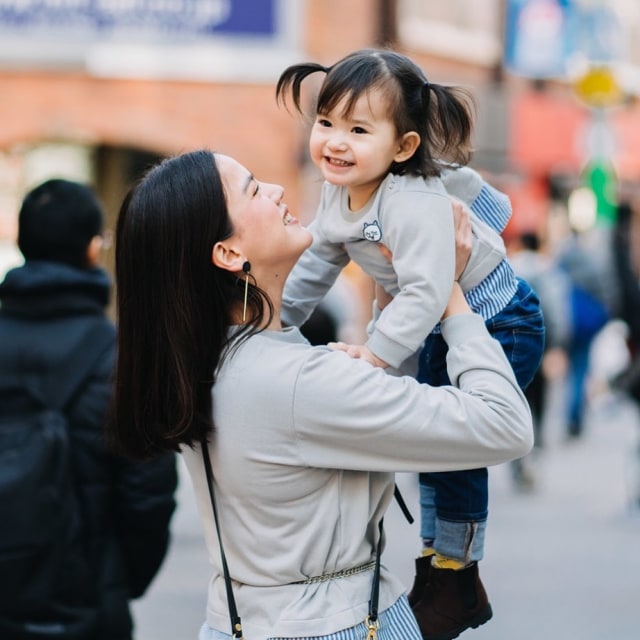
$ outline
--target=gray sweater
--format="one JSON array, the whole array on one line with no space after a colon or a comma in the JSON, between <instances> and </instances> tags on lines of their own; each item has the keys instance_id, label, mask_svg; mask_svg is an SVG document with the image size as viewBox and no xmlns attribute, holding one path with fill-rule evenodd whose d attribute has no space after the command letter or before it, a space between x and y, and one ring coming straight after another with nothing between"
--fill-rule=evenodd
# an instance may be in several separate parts
<instances>
[{"instance_id":1,"label":"gray sweater","mask_svg":"<svg viewBox=\"0 0 640 640\"><path fill-rule=\"evenodd\" d=\"M313 244L299 260L287 281L283 298L282 319L287 324L301 326L326 294L348 262L352 260L394 297L379 318L366 344L373 353L396 368L419 349L426 337L439 321L449 298L454 277L455 255L454 228L450 194L471 206L484 183L478 173L466 167L443 173L443 179L388 174L366 205L360 211L350 211L347 189L324 183L316 218L309 226L314 236ZM471 215L473 248L460 282L465 293L477 286L504 260L506 253L501 236L476 216ZM385 245L393 255L391 263L379 251L378 243Z\"/></svg>"},{"instance_id":2,"label":"gray sweater","mask_svg":"<svg viewBox=\"0 0 640 640\"><path fill-rule=\"evenodd\" d=\"M291 583L371 562L378 539L378 525L393 495L394 471L437 471L487 466L525 455L532 445L531 419L527 405L499 344L489 337L481 317L467 313L444 320L441 330L450 347L448 358L449 375L457 387L432 388L409 377L395 377L362 361L324 347L310 347L296 328L254 335L221 366L213 391L215 431L210 447L223 540L246 638L256 639L326 635L362 622L366 616L372 571L310 585ZM207 621L213 628L228 632L229 624L219 551L200 450L186 448L183 454L192 479L213 569L208 598ZM380 611L393 604L406 587L383 568L380 592Z\"/></svg>"}]
</instances>

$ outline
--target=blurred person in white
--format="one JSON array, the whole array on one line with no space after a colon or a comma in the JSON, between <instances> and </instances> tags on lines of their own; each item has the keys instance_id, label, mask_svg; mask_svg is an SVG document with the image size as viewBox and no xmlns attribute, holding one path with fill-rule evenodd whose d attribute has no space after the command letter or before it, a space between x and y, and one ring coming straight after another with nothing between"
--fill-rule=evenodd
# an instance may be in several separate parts
<instances>
[{"instance_id":1,"label":"blurred person in white","mask_svg":"<svg viewBox=\"0 0 640 640\"><path fill-rule=\"evenodd\" d=\"M450 384L446 366L447 347L438 322L448 299L452 280L459 282L472 309L483 317L491 334L500 342L523 389L528 385L541 360L544 340L544 323L537 295L525 281L517 278L508 262L500 233L512 214L509 199L485 182L478 173L466 166L471 157L472 97L460 89L430 82L420 68L407 57L389 50L365 49L352 53L329 68L316 63L293 64L280 75L275 95L283 103L289 95L300 113L302 81L316 72L325 75L317 97L309 144L311 158L325 178L317 213L310 227L314 237L312 247L302 255L284 289L283 322L299 326L305 321L350 260L356 262L393 300L376 317L365 345L337 344L350 355L382 368L397 368L420 351L417 380L433 385ZM416 559L416 575L409 599L425 640L447 640L490 620L493 612L478 572L478 561L482 559L488 512L488 471L484 467L444 473L421 473L420 488L422 555ZM471 209L473 247L467 264L455 264L452 196Z\"/></svg>"},{"instance_id":2,"label":"blurred person in white","mask_svg":"<svg viewBox=\"0 0 640 640\"><path fill-rule=\"evenodd\" d=\"M152 168L128 194L119 214L116 237L119 343L111 439L126 454L142 458L180 448L191 476L213 567L201 640L237 638L322 638L326 640L420 640L421 635L406 598L404 584L383 566L375 572L377 549L383 544L382 519L394 493L394 471L440 471L500 463L525 454L533 444L529 408L500 345L490 337L481 317L471 312L458 284L450 284L450 298L443 313L442 334L449 344L448 366L453 385L440 388L418 383L413 377L389 376L381 369L324 346L311 346L296 327L284 327L279 316L287 275L312 242L312 234L288 211L281 186L262 182L232 158L202 150L173 157ZM208 481L214 485L220 531L215 526ZM226 588L225 566L231 578Z\"/></svg>"}]
</instances>

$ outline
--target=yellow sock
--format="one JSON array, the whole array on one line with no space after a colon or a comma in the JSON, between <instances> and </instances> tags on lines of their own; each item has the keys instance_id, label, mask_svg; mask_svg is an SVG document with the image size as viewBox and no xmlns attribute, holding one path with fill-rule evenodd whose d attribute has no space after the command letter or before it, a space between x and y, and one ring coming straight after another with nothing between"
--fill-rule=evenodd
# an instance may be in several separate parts
<instances>
[{"instance_id":1,"label":"yellow sock","mask_svg":"<svg viewBox=\"0 0 640 640\"><path fill-rule=\"evenodd\" d=\"M466 565L464 562L442 555L436 552L435 556L432 560L432 565L436 568L441 569L458 570L463 569Z\"/></svg>"}]
</instances>

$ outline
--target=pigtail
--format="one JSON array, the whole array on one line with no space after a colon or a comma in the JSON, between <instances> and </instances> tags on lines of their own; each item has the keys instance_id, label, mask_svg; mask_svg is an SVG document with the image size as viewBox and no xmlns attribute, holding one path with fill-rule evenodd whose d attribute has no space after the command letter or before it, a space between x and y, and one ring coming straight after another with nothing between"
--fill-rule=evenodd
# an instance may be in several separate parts
<instances>
[{"instance_id":1,"label":"pigtail","mask_svg":"<svg viewBox=\"0 0 640 640\"><path fill-rule=\"evenodd\" d=\"M471 93L459 87L448 87L426 81L423 88L423 98L428 120L427 134L428 144L434 155L447 162L463 165L468 164L471 158L472 150L471 138L475 108L475 103Z\"/></svg>"},{"instance_id":2,"label":"pigtail","mask_svg":"<svg viewBox=\"0 0 640 640\"><path fill-rule=\"evenodd\" d=\"M294 105L297 111L303 114L303 110L301 106L300 93L301 84L305 78L314 73L319 72L329 73L329 68L316 63L303 63L290 66L282 73L277 83L276 90L276 102L286 107L286 95L290 93Z\"/></svg>"}]
</instances>

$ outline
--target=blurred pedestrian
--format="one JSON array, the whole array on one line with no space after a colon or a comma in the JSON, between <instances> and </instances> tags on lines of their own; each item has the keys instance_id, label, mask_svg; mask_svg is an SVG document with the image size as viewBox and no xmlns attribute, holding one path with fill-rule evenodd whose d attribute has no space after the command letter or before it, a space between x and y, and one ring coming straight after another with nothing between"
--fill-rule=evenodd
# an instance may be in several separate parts
<instances>
[{"instance_id":1,"label":"blurred pedestrian","mask_svg":"<svg viewBox=\"0 0 640 640\"><path fill-rule=\"evenodd\" d=\"M590 353L593 340L611 318L611 310L607 303L609 293L606 289L603 270L591 254L582 246L581 237L577 232L573 232L559 247L556 254L556 265L568 277L569 289L568 293L570 325L567 346L568 368L568 399L566 432L569 439L577 439L582 435L587 401L586 390L587 376L590 364Z\"/></svg>"},{"instance_id":2,"label":"blurred pedestrian","mask_svg":"<svg viewBox=\"0 0 640 640\"><path fill-rule=\"evenodd\" d=\"M472 309L484 318L492 335L501 343L523 389L530 383L543 355L544 325L537 295L525 281L516 277L508 261L501 234L512 213L508 196L497 191L470 167L473 100L464 90L431 82L412 59L390 50L365 49L349 54L329 68L313 62L291 65L281 74L275 94L283 102L289 94L299 112L302 82L312 74L323 73L309 141L310 156L325 179L316 217L310 226L315 241L295 267L284 291L283 318L288 324L302 323L351 259L394 298L376 318L366 344L338 344L348 354L382 368L402 366L405 361L420 351L419 381L435 385L449 385L446 362L448 348L438 324L454 279L460 283ZM467 628L484 625L493 615L477 564L483 557L488 511L488 469L470 468L462 471L419 474L420 492L422 555L416 559L416 577L409 599L426 640L454 638ZM467 264L455 264L452 196L468 206L473 235L473 249Z\"/></svg>"},{"instance_id":3,"label":"blurred pedestrian","mask_svg":"<svg viewBox=\"0 0 640 640\"><path fill-rule=\"evenodd\" d=\"M640 198L621 201L618 207L612 246L619 286L620 300L617 317L625 323L627 330L627 345L629 360L627 366L611 380L611 388L623 393L640 408ZM629 452L628 493L631 508L636 511L640 509L640 433L638 433L635 447Z\"/></svg>"},{"instance_id":4,"label":"blurred pedestrian","mask_svg":"<svg viewBox=\"0 0 640 640\"><path fill-rule=\"evenodd\" d=\"M115 348L115 328L105 315L110 293L110 279L99 265L103 239L103 209L90 187L70 180L51 179L26 194L19 213L18 246L26 262L8 272L0 286L0 507L2 518L0 542L0 638L10 640L130 640L134 633L129 601L143 594L158 570L167 552L177 478L174 455L169 453L145 463L127 461L110 453L105 446L104 423L111 391Z\"/></svg>"},{"instance_id":5,"label":"blurred pedestrian","mask_svg":"<svg viewBox=\"0 0 640 640\"><path fill-rule=\"evenodd\" d=\"M535 458L543 447L543 427L547 406L548 379L547 374L549 370L566 361L566 350L570 333L569 286L568 276L554 264L553 259L542 251L540 238L535 231L526 231L519 236L510 256L510 260L517 275L525 279L537 293L540 300L545 322L545 342L543 359L525 393L531 409L534 428L534 450L525 457L512 462L513 479L517 487L526 490L532 489L535 484ZM566 366L561 366L563 372Z\"/></svg>"},{"instance_id":6,"label":"blurred pedestrian","mask_svg":"<svg viewBox=\"0 0 640 640\"><path fill-rule=\"evenodd\" d=\"M529 410L503 351L469 307L458 284L453 285L441 328L450 346L448 364L453 386L435 388L408 377L396 377L339 351L309 345L296 327L283 327L279 313L285 281L295 263L312 242L312 236L286 208L281 187L261 182L232 158L202 150L178 156L155 166L127 196L121 209L116 236L116 275L118 290L118 358L112 436L127 453L141 457L180 447L193 481L213 568L201 640L242 637L240 615L244 615L246 637L255 640L280 637L338 640L420 640L421 636L406 598L404 584L375 561L383 543L382 518L393 495L394 471L447 470L497 463L525 453L532 444Z\"/></svg>"},{"instance_id":7,"label":"blurred pedestrian","mask_svg":"<svg viewBox=\"0 0 640 640\"><path fill-rule=\"evenodd\" d=\"M618 376L613 385L626 392L636 401L640 403L640 213L634 210L631 201L622 201L618 207L615 228L613 236L613 251L620 292L620 302L617 315L627 326L627 343L630 361L628 367Z\"/></svg>"}]
</instances>

